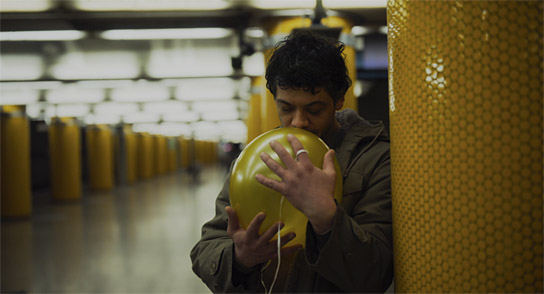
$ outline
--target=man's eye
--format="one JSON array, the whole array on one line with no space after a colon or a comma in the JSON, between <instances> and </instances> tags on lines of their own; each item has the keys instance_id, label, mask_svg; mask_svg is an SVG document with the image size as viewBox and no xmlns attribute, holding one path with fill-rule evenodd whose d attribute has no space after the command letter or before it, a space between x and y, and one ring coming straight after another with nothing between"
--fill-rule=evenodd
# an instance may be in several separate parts
<instances>
[{"instance_id":1,"label":"man's eye","mask_svg":"<svg viewBox=\"0 0 544 294\"><path fill-rule=\"evenodd\" d=\"M285 113L290 112L294 109L291 107L281 107L281 111Z\"/></svg>"},{"instance_id":2,"label":"man's eye","mask_svg":"<svg viewBox=\"0 0 544 294\"><path fill-rule=\"evenodd\" d=\"M319 114L322 110L321 108L317 109L308 109L308 113L312 114L310 115L315 115Z\"/></svg>"}]
</instances>

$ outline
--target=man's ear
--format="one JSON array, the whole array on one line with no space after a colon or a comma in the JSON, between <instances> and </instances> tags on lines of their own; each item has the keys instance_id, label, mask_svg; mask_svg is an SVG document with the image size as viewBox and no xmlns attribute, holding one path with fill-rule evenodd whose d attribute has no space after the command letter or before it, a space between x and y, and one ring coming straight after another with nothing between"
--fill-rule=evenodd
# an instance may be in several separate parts
<instances>
[{"instance_id":1,"label":"man's ear","mask_svg":"<svg viewBox=\"0 0 544 294\"><path fill-rule=\"evenodd\" d=\"M342 98L337 100L335 103L335 110L340 110L343 106L345 99L343 96Z\"/></svg>"}]
</instances>

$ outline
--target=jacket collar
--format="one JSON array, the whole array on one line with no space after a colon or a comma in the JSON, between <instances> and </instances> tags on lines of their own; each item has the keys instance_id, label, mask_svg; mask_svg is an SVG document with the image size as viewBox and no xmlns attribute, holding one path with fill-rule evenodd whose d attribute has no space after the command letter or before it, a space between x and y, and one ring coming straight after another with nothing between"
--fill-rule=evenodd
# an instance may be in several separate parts
<instances>
[{"instance_id":1,"label":"jacket collar","mask_svg":"<svg viewBox=\"0 0 544 294\"><path fill-rule=\"evenodd\" d=\"M345 175L349 166L351 159L355 156L354 151L363 152L377 141L382 141L389 142L389 138L382 122L380 121L368 121L359 116L354 110L348 109L336 112L336 119L340 124L342 129L346 130L346 134L341 144L336 149L336 155L341 169Z\"/></svg>"}]
</instances>

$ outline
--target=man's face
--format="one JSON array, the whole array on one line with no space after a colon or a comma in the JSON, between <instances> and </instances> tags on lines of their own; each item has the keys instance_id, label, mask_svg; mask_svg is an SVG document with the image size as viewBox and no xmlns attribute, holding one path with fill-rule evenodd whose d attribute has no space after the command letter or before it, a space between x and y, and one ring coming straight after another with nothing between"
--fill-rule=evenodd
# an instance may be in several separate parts
<instances>
[{"instance_id":1,"label":"man's face","mask_svg":"<svg viewBox=\"0 0 544 294\"><path fill-rule=\"evenodd\" d=\"M319 136L320 138L325 139L332 135L337 128L338 125L335 119L335 111L341 109L343 103L343 99L338 100L336 104L329 94L322 88L316 89L317 93L314 95L310 92L305 91L301 89L282 89L278 87L275 101L280 121L283 127L295 127L309 131Z\"/></svg>"}]
</instances>

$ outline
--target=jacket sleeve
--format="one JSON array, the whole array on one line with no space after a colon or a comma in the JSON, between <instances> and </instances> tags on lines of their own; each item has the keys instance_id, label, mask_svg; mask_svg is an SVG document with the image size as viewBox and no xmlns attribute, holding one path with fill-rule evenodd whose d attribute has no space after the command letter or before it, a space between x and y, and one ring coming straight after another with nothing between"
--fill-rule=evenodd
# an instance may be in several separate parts
<instances>
[{"instance_id":1,"label":"jacket sleeve","mask_svg":"<svg viewBox=\"0 0 544 294\"><path fill-rule=\"evenodd\" d=\"M225 208L229 203L229 186L230 172L222 189L217 198L215 207L216 213L214 218L203 225L202 230L202 237L193 248L191 252L192 270L197 274L213 293L222 292L238 293L247 292L255 292L257 288L260 275L259 271L244 272L234 269L233 264L234 244L227 234L228 219Z\"/></svg>"},{"instance_id":2,"label":"jacket sleeve","mask_svg":"<svg viewBox=\"0 0 544 294\"><path fill-rule=\"evenodd\" d=\"M344 180L344 198L341 205L337 205L333 226L325 243L313 231L310 223L307 227L306 258L309 265L322 277L334 284L342 291L354 293L369 292L384 292L392 282L393 270L392 225L389 151L379 154L373 154L364 161L367 170L360 173L355 170ZM373 166L372 171L368 171L368 163Z\"/></svg>"}]
</instances>

